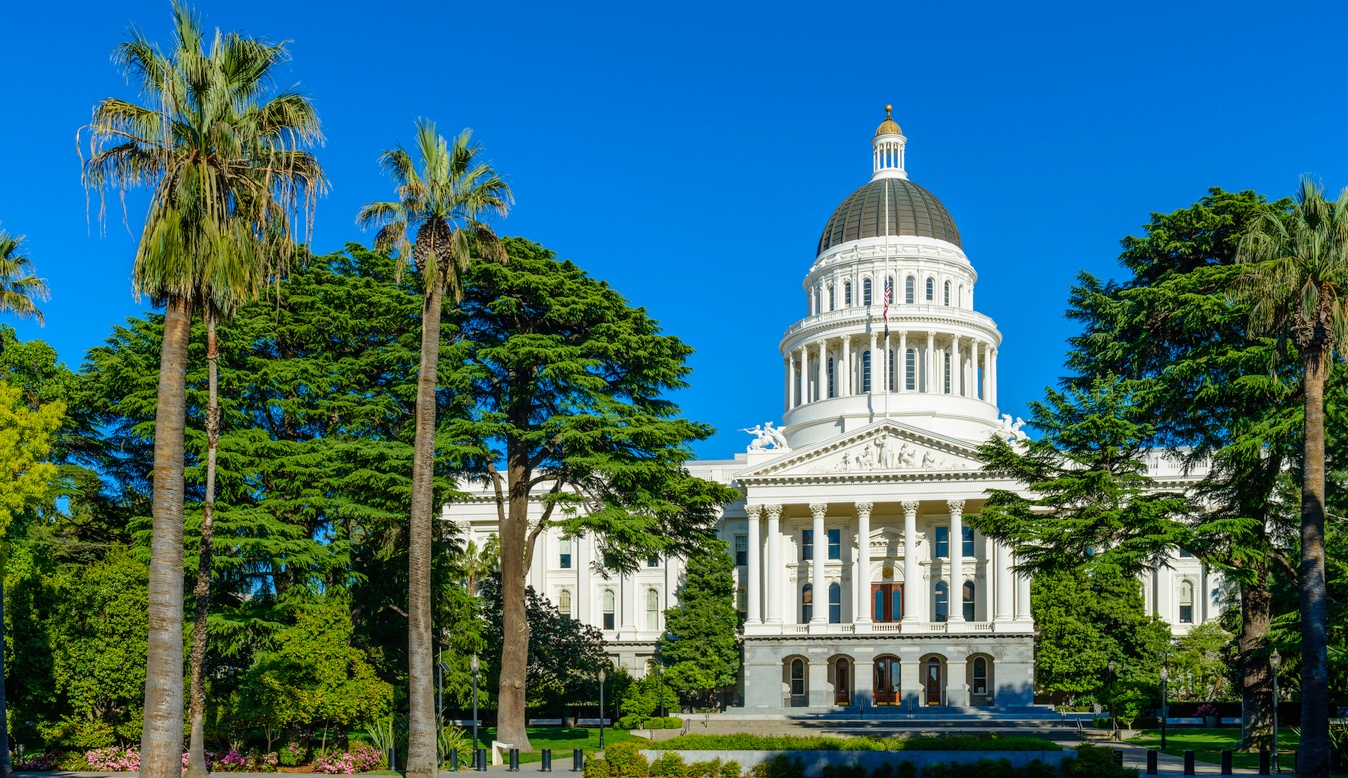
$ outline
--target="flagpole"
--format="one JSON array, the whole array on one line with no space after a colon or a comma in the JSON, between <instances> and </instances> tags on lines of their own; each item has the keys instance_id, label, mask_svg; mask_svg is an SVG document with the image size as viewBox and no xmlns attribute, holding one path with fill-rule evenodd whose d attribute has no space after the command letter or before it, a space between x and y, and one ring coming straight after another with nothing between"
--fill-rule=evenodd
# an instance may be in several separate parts
<instances>
[{"instance_id":1,"label":"flagpole","mask_svg":"<svg viewBox=\"0 0 1348 778\"><path fill-rule=\"evenodd\" d=\"M890 284L890 243L889 214L888 201L889 189L888 180L884 179L885 195L884 202L885 224L884 259L885 276L884 283L885 293L884 318L884 338L883 353L885 357L885 372L882 384L885 389L884 398L884 411L886 420L890 417L889 406L889 397L893 388L889 383L890 374L894 372L892 352L889 346L889 322L888 317L889 303L895 292L895 284Z\"/></svg>"}]
</instances>

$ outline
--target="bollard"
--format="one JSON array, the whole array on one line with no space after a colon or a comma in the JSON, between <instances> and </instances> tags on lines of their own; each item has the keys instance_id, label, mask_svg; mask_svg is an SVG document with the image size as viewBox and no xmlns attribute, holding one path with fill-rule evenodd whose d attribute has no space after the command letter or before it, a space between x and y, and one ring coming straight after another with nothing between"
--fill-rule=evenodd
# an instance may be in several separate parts
<instances>
[{"instance_id":1,"label":"bollard","mask_svg":"<svg viewBox=\"0 0 1348 778\"><path fill-rule=\"evenodd\" d=\"M449 753L449 765L450 771L458 771L458 753L457 749L451 749Z\"/></svg>"},{"instance_id":2,"label":"bollard","mask_svg":"<svg viewBox=\"0 0 1348 778\"><path fill-rule=\"evenodd\" d=\"M573 749L573 763L572 772L578 772L583 771L585 760L584 752L582 748Z\"/></svg>"},{"instance_id":3,"label":"bollard","mask_svg":"<svg viewBox=\"0 0 1348 778\"><path fill-rule=\"evenodd\" d=\"M1153 749L1147 750L1146 767L1146 775L1158 775L1158 751Z\"/></svg>"},{"instance_id":4,"label":"bollard","mask_svg":"<svg viewBox=\"0 0 1348 778\"><path fill-rule=\"evenodd\" d=\"M519 749L515 748L511 748L509 751L509 772L519 772Z\"/></svg>"},{"instance_id":5,"label":"bollard","mask_svg":"<svg viewBox=\"0 0 1348 778\"><path fill-rule=\"evenodd\" d=\"M1184 753L1184 775L1195 775L1195 752L1191 750L1186 750Z\"/></svg>"},{"instance_id":6,"label":"bollard","mask_svg":"<svg viewBox=\"0 0 1348 778\"><path fill-rule=\"evenodd\" d=\"M1223 750L1221 753L1221 775L1232 775L1233 759L1233 755L1231 750Z\"/></svg>"},{"instance_id":7,"label":"bollard","mask_svg":"<svg viewBox=\"0 0 1348 778\"><path fill-rule=\"evenodd\" d=\"M476 766L478 771L486 771L488 763L487 748L479 748L476 757Z\"/></svg>"},{"instance_id":8,"label":"bollard","mask_svg":"<svg viewBox=\"0 0 1348 778\"><path fill-rule=\"evenodd\" d=\"M1259 762L1258 775L1270 775L1270 751L1267 749L1261 749L1259 752Z\"/></svg>"},{"instance_id":9,"label":"bollard","mask_svg":"<svg viewBox=\"0 0 1348 778\"><path fill-rule=\"evenodd\" d=\"M551 764L552 758L551 749L545 749L547 748L541 750L541 772L551 772L552 770Z\"/></svg>"}]
</instances>

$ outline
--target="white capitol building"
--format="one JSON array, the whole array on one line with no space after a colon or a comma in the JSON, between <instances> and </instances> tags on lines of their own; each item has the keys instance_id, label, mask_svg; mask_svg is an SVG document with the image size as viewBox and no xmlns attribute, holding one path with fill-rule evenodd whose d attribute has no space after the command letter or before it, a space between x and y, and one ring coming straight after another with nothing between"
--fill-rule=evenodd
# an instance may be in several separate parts
<instances>
[{"instance_id":1,"label":"white capitol building","mask_svg":"<svg viewBox=\"0 0 1348 778\"><path fill-rule=\"evenodd\" d=\"M1016 707L1032 704L1034 636L1029 580L1012 572L1011 552L964 525L964 516L978 513L990 489L1017 489L1016 482L983 472L975 451L990 435L1017 438L1023 434L996 406L1000 334L994 321L974 309L975 270L963 251L955 221L934 194L907 179L905 135L888 114L872 138L872 178L843 201L826 222L806 279L807 316L788 326L779 347L783 359L785 412L781 429L761 425L748 451L727 459L690 463L693 474L739 488L743 498L725 507L720 530L736 559L740 609L744 614L744 670L731 700L746 713L775 714L790 708L977 706ZM635 574L606 576L594 570L595 552L587 538L566 539L553 529L539 538L528 584L577 619L601 629L616 661L637 676L645 673L663 628L663 611L677 603L682 561L654 558ZM1194 558L1178 556L1143 577L1145 606L1180 633L1218 616L1226 599L1226 583ZM472 497L445 507L444 515L480 542L497 530L495 500L481 485L466 486ZM1201 478L1158 455L1149 460L1149 473L1165 488L1184 488Z\"/></svg>"}]
</instances>

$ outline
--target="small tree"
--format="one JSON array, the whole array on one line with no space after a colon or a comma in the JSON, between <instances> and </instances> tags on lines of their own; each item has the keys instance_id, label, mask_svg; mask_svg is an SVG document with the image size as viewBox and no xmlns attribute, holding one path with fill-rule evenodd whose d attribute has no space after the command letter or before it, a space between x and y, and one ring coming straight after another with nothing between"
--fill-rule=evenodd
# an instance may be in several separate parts
<instances>
[{"instance_id":1,"label":"small tree","mask_svg":"<svg viewBox=\"0 0 1348 778\"><path fill-rule=\"evenodd\" d=\"M741 657L738 634L739 614L735 606L734 563L725 541L717 541L703 552L695 554L688 559L684 585L679 594L679 604L665 612L666 632L661 638L658 649L661 662L666 666L665 682L687 700L697 700L712 704L715 692L735 684L740 669Z\"/></svg>"}]
</instances>

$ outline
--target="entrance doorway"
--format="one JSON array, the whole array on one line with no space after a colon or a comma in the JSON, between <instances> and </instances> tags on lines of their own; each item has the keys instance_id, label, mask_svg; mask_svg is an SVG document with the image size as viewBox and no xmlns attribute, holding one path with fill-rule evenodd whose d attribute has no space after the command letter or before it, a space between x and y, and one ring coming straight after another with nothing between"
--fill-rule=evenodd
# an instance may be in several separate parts
<instances>
[{"instance_id":1,"label":"entrance doorway","mask_svg":"<svg viewBox=\"0 0 1348 778\"><path fill-rule=\"evenodd\" d=\"M940 706L942 702L943 683L941 661L934 657L928 660L926 665L925 686L925 703L929 706Z\"/></svg>"},{"instance_id":2,"label":"entrance doorway","mask_svg":"<svg viewBox=\"0 0 1348 778\"><path fill-rule=\"evenodd\" d=\"M900 621L903 615L903 583L881 583L872 585L872 620L879 623Z\"/></svg>"},{"instance_id":3,"label":"entrance doorway","mask_svg":"<svg viewBox=\"0 0 1348 778\"><path fill-rule=\"evenodd\" d=\"M850 682L851 670L849 660L840 657L835 664L835 705L844 706L849 705L851 701Z\"/></svg>"},{"instance_id":4,"label":"entrance doorway","mask_svg":"<svg viewBox=\"0 0 1348 778\"><path fill-rule=\"evenodd\" d=\"M873 700L876 705L895 705L900 703L900 660L894 657L880 657L875 660L874 671Z\"/></svg>"}]
</instances>

